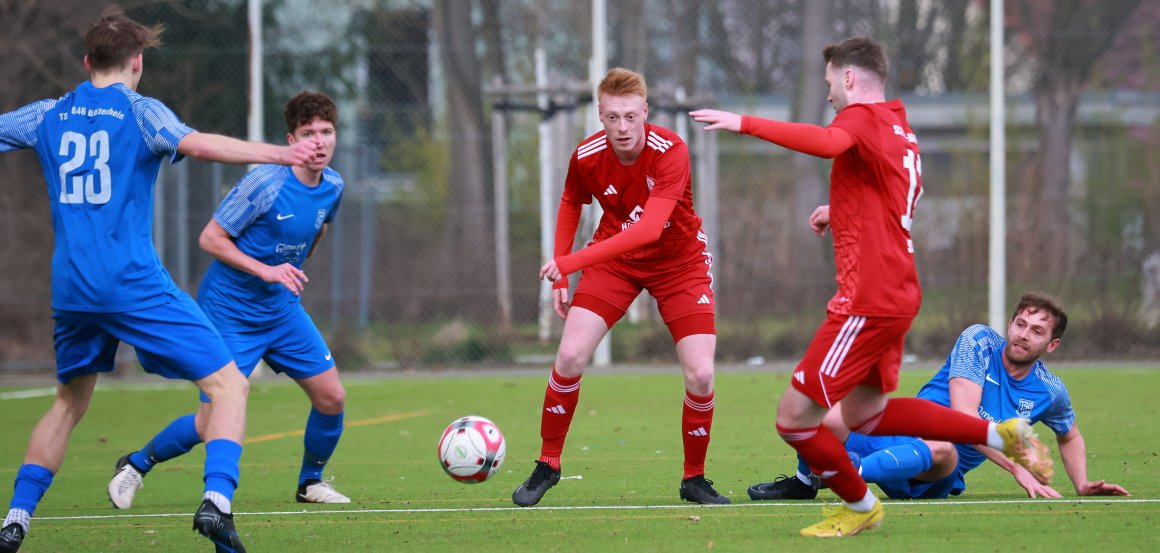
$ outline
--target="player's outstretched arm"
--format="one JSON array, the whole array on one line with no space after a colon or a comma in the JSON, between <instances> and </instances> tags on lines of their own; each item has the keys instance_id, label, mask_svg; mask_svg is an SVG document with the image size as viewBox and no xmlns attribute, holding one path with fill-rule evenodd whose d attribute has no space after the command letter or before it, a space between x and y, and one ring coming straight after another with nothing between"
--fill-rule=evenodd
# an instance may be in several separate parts
<instances>
[{"instance_id":1,"label":"player's outstretched arm","mask_svg":"<svg viewBox=\"0 0 1160 553\"><path fill-rule=\"evenodd\" d=\"M1123 487L1102 480L1094 481L1088 481L1086 461L1086 447L1084 439L1077 426L1073 425L1071 429L1065 434L1057 435L1060 456L1069 477L1072 481L1078 495L1082 496L1103 495L1125 496L1130 495Z\"/></svg>"},{"instance_id":2,"label":"player's outstretched arm","mask_svg":"<svg viewBox=\"0 0 1160 553\"><path fill-rule=\"evenodd\" d=\"M1004 470L1012 474L1016 481L1025 491L1029 497L1062 498L1061 494L1048 485L1041 484L1028 470L1014 462L1000 451L983 445L975 445L974 447L989 460ZM976 417L982 398L982 386L968 378L962 377L951 377L948 382L948 386L951 408ZM973 363L984 363L983 358L971 358ZM959 355L957 348L951 356Z\"/></svg>"},{"instance_id":3,"label":"player's outstretched arm","mask_svg":"<svg viewBox=\"0 0 1160 553\"><path fill-rule=\"evenodd\" d=\"M314 158L318 145L313 141L302 140L288 146L278 146L262 143L246 141L222 135L197 132L186 134L178 144L178 152L186 156L203 161L213 161L234 164L261 164L302 165Z\"/></svg>"},{"instance_id":4,"label":"player's outstretched arm","mask_svg":"<svg viewBox=\"0 0 1160 553\"><path fill-rule=\"evenodd\" d=\"M792 150L823 158L833 158L850 149L853 145L853 139L847 131L835 126L823 127L815 125L780 121L751 116L745 116L717 110L698 110L689 113L695 121L709 123L704 130L725 130L753 136Z\"/></svg>"},{"instance_id":5,"label":"player's outstretched arm","mask_svg":"<svg viewBox=\"0 0 1160 553\"><path fill-rule=\"evenodd\" d=\"M708 109L702 109L688 113L695 121L708 124L703 130L709 131L714 130L724 130L737 133L741 133L741 115L724 111Z\"/></svg>"},{"instance_id":6,"label":"player's outstretched arm","mask_svg":"<svg viewBox=\"0 0 1160 553\"><path fill-rule=\"evenodd\" d=\"M266 265L241 251L226 230L216 220L211 219L202 232L199 238L199 246L210 255L222 262L238 270L254 275L266 282L281 284L296 295L300 295L308 279L305 272L291 264L285 263L275 266Z\"/></svg>"}]
</instances>

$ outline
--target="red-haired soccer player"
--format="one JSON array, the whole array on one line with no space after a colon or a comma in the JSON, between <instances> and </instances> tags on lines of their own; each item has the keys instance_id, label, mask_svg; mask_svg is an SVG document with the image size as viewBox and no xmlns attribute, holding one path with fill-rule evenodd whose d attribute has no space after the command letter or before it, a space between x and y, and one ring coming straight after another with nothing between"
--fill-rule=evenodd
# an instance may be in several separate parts
<instances>
[{"instance_id":1,"label":"red-haired soccer player","mask_svg":"<svg viewBox=\"0 0 1160 553\"><path fill-rule=\"evenodd\" d=\"M713 110L698 110L690 114L696 121L708 123L704 130L727 130L751 135L814 156L833 158L829 211L811 215L810 224L820 233L826 215L834 238L838 290L827 306L828 315L793 373L791 385L778 405L776 430L845 503L821 522L801 530L802 536L845 537L878 525L883 518L882 506L855 470L839 440L821 423L828 410L840 401L844 423L855 432L872 435L907 435L959 443L981 444L1000 449L1045 483L1051 476L1051 459L1022 418L996 424L918 398L887 398L896 388L905 334L920 309L921 293L914 261L910 230L915 207L922 193L918 140L908 124L901 101L885 101L886 58L880 45L870 38L856 37L824 48L829 100L838 114L828 127L768 120Z\"/></svg>"},{"instance_id":2,"label":"red-haired soccer player","mask_svg":"<svg viewBox=\"0 0 1160 553\"><path fill-rule=\"evenodd\" d=\"M535 505L560 478L560 456L578 400L581 375L596 346L644 288L656 299L663 319L670 331L684 375L686 388L682 418L684 470L678 494L689 502L717 504L730 503L704 478L704 464L710 437L714 404L713 378L716 339L710 253L706 251L707 240L693 206L688 148L680 137L670 130L646 123L648 112L646 82L639 74L619 67L609 71L598 87L599 113L604 129L581 142L572 156L558 213L554 258L541 268L540 277L553 281L554 308L565 321L561 341L545 394L541 422L542 450L532 475L512 494L513 502L522 506ZM596 198L604 212L591 243L577 252L571 250L583 206ZM568 275L584 269L571 303L568 296Z\"/></svg>"}]
</instances>

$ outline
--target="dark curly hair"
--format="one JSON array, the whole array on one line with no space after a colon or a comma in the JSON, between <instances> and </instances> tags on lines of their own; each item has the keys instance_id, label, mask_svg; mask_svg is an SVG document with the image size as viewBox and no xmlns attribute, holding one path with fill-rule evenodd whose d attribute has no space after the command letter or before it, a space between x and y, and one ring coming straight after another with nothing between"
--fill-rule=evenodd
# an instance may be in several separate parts
<instances>
[{"instance_id":1,"label":"dark curly hair","mask_svg":"<svg viewBox=\"0 0 1160 553\"><path fill-rule=\"evenodd\" d=\"M316 118L329 122L337 126L337 108L335 103L328 95L318 92L304 91L289 100L284 111L288 132L292 133L301 126L309 123Z\"/></svg>"}]
</instances>

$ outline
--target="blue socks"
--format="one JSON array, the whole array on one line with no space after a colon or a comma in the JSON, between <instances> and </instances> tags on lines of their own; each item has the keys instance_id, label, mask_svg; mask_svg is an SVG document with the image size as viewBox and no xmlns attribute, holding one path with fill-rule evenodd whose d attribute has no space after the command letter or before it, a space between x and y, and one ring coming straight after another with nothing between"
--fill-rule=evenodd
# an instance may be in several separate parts
<instances>
[{"instance_id":1,"label":"blue socks","mask_svg":"<svg viewBox=\"0 0 1160 553\"><path fill-rule=\"evenodd\" d=\"M203 440L197 435L194 413L176 419L160 432L142 449L130 455L129 459L132 464L144 473L148 472L158 463L175 458L188 452Z\"/></svg>"},{"instance_id":2,"label":"blue socks","mask_svg":"<svg viewBox=\"0 0 1160 553\"><path fill-rule=\"evenodd\" d=\"M216 439L205 444L206 456L204 478L206 492L216 492L231 501L238 485L239 475L239 460L242 453L242 445L226 439Z\"/></svg>"},{"instance_id":3,"label":"blue socks","mask_svg":"<svg viewBox=\"0 0 1160 553\"><path fill-rule=\"evenodd\" d=\"M931 450L921 439L916 439L911 442L892 446L872 453L862 458L861 469L864 481L875 483L880 482L903 481L908 480L930 469L932 465Z\"/></svg>"},{"instance_id":4,"label":"blue socks","mask_svg":"<svg viewBox=\"0 0 1160 553\"><path fill-rule=\"evenodd\" d=\"M10 503L10 509L20 509L32 515L41 499L51 485L54 475L50 470L42 466L31 464L24 464L19 469L15 480L13 497Z\"/></svg>"},{"instance_id":5,"label":"blue socks","mask_svg":"<svg viewBox=\"0 0 1160 553\"><path fill-rule=\"evenodd\" d=\"M311 480L321 480L324 468L335 449L342 433L344 412L333 415L323 414L312 407L305 429L304 442L304 451L301 470L299 477L299 485Z\"/></svg>"},{"instance_id":6,"label":"blue socks","mask_svg":"<svg viewBox=\"0 0 1160 553\"><path fill-rule=\"evenodd\" d=\"M920 438L913 441L888 447L871 453L861 458L860 474L865 481L871 483L902 481L908 480L930 469L932 465L932 455L928 446ZM809 465L798 455L798 469L799 479L804 475L808 476L811 472Z\"/></svg>"}]
</instances>

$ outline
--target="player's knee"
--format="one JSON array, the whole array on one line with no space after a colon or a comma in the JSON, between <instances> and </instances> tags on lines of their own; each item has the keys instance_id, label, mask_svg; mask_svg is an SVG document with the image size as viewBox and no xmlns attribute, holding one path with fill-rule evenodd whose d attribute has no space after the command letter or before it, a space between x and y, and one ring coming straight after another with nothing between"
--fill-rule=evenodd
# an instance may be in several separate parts
<instances>
[{"instance_id":1,"label":"player's knee","mask_svg":"<svg viewBox=\"0 0 1160 553\"><path fill-rule=\"evenodd\" d=\"M698 395L706 395L713 389L714 377L713 367L711 365L706 367L685 368L685 380L686 388L691 392Z\"/></svg>"},{"instance_id":2,"label":"player's knee","mask_svg":"<svg viewBox=\"0 0 1160 553\"><path fill-rule=\"evenodd\" d=\"M217 372L213 377L205 380L202 390L210 399L211 403L216 402L232 403L237 402L245 403L250 386L247 378L235 369L231 371L227 368Z\"/></svg>"},{"instance_id":3,"label":"player's knee","mask_svg":"<svg viewBox=\"0 0 1160 553\"><path fill-rule=\"evenodd\" d=\"M931 452L931 457L932 467L955 466L958 460L957 451L953 444L948 442L936 441L925 441L924 443L928 446Z\"/></svg>"},{"instance_id":4,"label":"player's knee","mask_svg":"<svg viewBox=\"0 0 1160 553\"><path fill-rule=\"evenodd\" d=\"M324 391L315 398L313 405L316 410L327 415L334 415L343 411L345 406L345 390L340 384L332 389Z\"/></svg>"},{"instance_id":5,"label":"player's knee","mask_svg":"<svg viewBox=\"0 0 1160 553\"><path fill-rule=\"evenodd\" d=\"M555 368L556 372L564 377L573 378L582 374L588 361L588 355L576 348L569 347L562 344L557 354Z\"/></svg>"},{"instance_id":6,"label":"player's knee","mask_svg":"<svg viewBox=\"0 0 1160 553\"><path fill-rule=\"evenodd\" d=\"M62 418L75 427L84 416L87 411L90 402L89 398L69 397L58 397L54 403L52 409Z\"/></svg>"}]
</instances>

